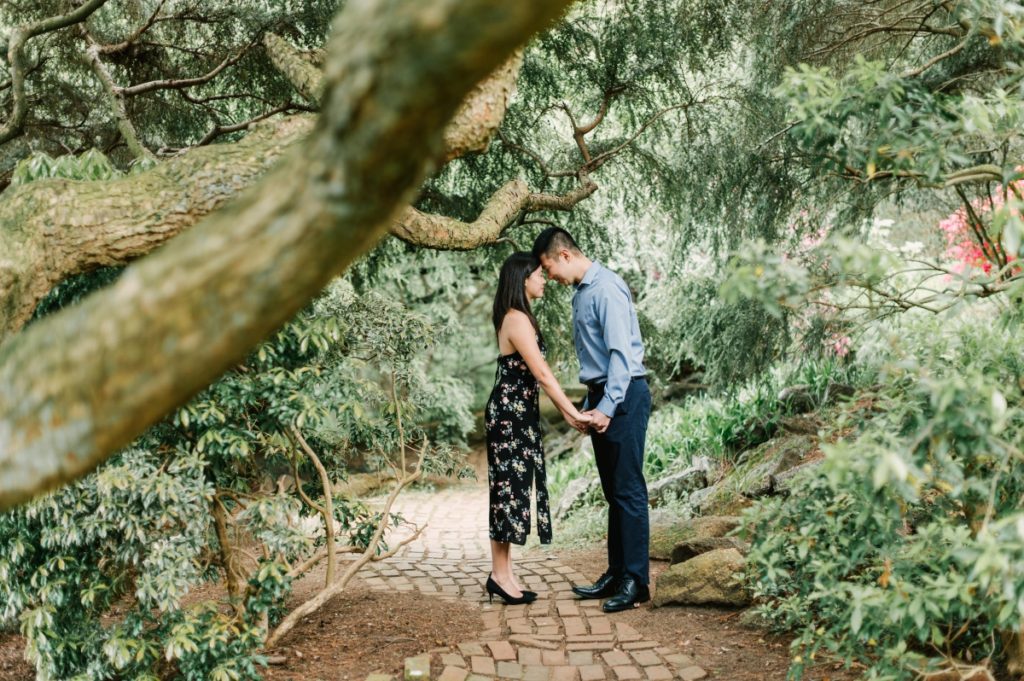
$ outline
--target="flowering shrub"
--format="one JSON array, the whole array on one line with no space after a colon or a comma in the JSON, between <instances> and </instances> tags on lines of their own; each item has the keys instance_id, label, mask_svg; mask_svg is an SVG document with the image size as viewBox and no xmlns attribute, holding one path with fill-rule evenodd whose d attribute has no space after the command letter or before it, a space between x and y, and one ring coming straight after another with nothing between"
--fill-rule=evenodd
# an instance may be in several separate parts
<instances>
[{"instance_id":1,"label":"flowering shrub","mask_svg":"<svg viewBox=\"0 0 1024 681\"><path fill-rule=\"evenodd\" d=\"M1017 180L1006 185L998 185L990 197L977 199L970 202L970 209L964 205L938 223L946 244L945 257L953 263L953 272L965 276L971 276L972 272L979 271L987 275L1002 267L1003 261L1011 262L1017 259L1020 246L1020 204L1024 189L1024 180ZM990 225L984 224L987 217Z\"/></svg>"}]
</instances>

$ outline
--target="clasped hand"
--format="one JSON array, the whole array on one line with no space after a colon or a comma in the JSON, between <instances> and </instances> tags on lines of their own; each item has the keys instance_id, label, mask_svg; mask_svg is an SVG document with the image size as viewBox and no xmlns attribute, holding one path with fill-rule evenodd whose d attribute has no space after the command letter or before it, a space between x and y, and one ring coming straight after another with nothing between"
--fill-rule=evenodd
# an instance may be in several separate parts
<instances>
[{"instance_id":1,"label":"clasped hand","mask_svg":"<svg viewBox=\"0 0 1024 681\"><path fill-rule=\"evenodd\" d=\"M580 413L579 418L569 414L565 415L566 420L576 429L585 434L590 428L599 433L604 433L610 424L610 420L608 416L595 409Z\"/></svg>"}]
</instances>

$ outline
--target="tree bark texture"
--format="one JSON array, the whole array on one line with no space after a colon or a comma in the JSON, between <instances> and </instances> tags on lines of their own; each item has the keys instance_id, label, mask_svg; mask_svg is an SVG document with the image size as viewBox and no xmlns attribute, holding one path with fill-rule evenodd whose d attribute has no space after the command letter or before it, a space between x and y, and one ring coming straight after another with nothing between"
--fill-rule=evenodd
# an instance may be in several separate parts
<instances>
[{"instance_id":1,"label":"tree bark texture","mask_svg":"<svg viewBox=\"0 0 1024 681\"><path fill-rule=\"evenodd\" d=\"M79 304L43 319L0 346L0 508L7 508L88 472L240 360L258 342L275 331L356 258L377 243L441 154L443 129L467 93L531 35L563 12L569 0L376 0L348 2L337 18L328 51L323 112L313 132L255 187L147 257L129 266L116 283Z\"/></svg>"},{"instance_id":2,"label":"tree bark texture","mask_svg":"<svg viewBox=\"0 0 1024 681\"><path fill-rule=\"evenodd\" d=\"M292 46L282 38L272 33L265 33L263 40L263 44L272 63L288 80L297 91L311 103L320 104L322 95L323 81L323 74L322 70L313 65L303 53Z\"/></svg>"},{"instance_id":3,"label":"tree bark texture","mask_svg":"<svg viewBox=\"0 0 1024 681\"><path fill-rule=\"evenodd\" d=\"M314 127L312 117L295 117L262 125L238 143L195 148L162 163L149 171L108 182L40 181L6 191L0 205L0 340L20 329L32 315L39 301L61 280L99 267L124 265L148 253L209 214L261 177L279 160L287 148Z\"/></svg>"},{"instance_id":4,"label":"tree bark texture","mask_svg":"<svg viewBox=\"0 0 1024 681\"><path fill-rule=\"evenodd\" d=\"M30 319L40 300L61 280L103 266L124 265L144 255L191 226L257 181L287 150L314 126L312 117L297 116L259 124L241 142L192 149L166 161L146 173L110 182L39 181L4 193L0 206L0 341L18 331ZM439 155L445 163L467 153L485 150L502 121L520 68L523 54L519 51L475 87L445 130L443 152ZM447 249L467 249L493 242L509 223L494 224L494 210L470 225L440 216L429 216L411 209L394 227L395 236L420 246ZM281 62L310 65L302 53L275 36L270 41ZM492 203L508 196L504 187ZM516 217L517 209L504 214Z\"/></svg>"}]
</instances>

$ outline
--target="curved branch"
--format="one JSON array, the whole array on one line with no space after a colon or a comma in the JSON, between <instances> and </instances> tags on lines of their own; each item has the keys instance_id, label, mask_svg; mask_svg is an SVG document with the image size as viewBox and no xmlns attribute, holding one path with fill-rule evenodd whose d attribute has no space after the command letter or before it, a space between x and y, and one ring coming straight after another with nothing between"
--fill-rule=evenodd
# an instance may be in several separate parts
<instances>
[{"instance_id":1,"label":"curved branch","mask_svg":"<svg viewBox=\"0 0 1024 681\"><path fill-rule=\"evenodd\" d=\"M314 104L319 104L322 96L323 78L323 72L303 57L303 53L295 48L285 40L273 33L268 32L263 37L263 44L272 63L287 79L304 98Z\"/></svg>"},{"instance_id":2,"label":"curved branch","mask_svg":"<svg viewBox=\"0 0 1024 681\"><path fill-rule=\"evenodd\" d=\"M276 330L385 233L397 210L412 198L440 149L442 130L470 89L569 4L569 0L381 0L346 4L337 17L329 51L324 111L313 134L257 185L233 203L126 270L115 284L39 322L0 345L0 508L6 508L89 471L243 358L252 346Z\"/></svg>"},{"instance_id":3,"label":"curved branch","mask_svg":"<svg viewBox=\"0 0 1024 681\"><path fill-rule=\"evenodd\" d=\"M132 86L118 88L117 92L123 97L135 96L163 89L182 89L206 83L212 80L225 69L237 63L253 45L251 44L242 48L234 55L230 54L208 73L194 78L184 79L168 79L152 81Z\"/></svg>"},{"instance_id":4,"label":"curved branch","mask_svg":"<svg viewBox=\"0 0 1024 681\"><path fill-rule=\"evenodd\" d=\"M210 144L213 140L222 135L249 129L254 124L281 113L291 112L295 109L295 105L291 102L285 102L285 103L271 109L248 120L238 123L223 125L217 124L194 146L204 146Z\"/></svg>"},{"instance_id":5,"label":"curved branch","mask_svg":"<svg viewBox=\"0 0 1024 681\"><path fill-rule=\"evenodd\" d=\"M39 181L21 188L0 202L0 340L24 326L40 301L58 281L101 266L123 265L143 255L194 224L255 182L311 125L309 117L295 117L259 127L236 146L219 144L210 151L191 150L161 163L156 169L113 182L77 183L62 181ZM485 148L501 122L517 76L520 57L518 52L478 85L463 102L458 113L445 130L444 158L448 159ZM196 146L204 146L219 135L251 126L254 120L212 129ZM268 118L289 105L282 105L254 119Z\"/></svg>"},{"instance_id":6,"label":"curved branch","mask_svg":"<svg viewBox=\"0 0 1024 681\"><path fill-rule=\"evenodd\" d=\"M101 267L124 265L158 247L221 207L254 182L279 160L288 148L312 129L312 118L293 117L259 127L238 143L197 148L166 160L149 171L108 182L37 181L6 192L0 206L0 341L19 330L31 317L39 301L61 280Z\"/></svg>"},{"instance_id":7,"label":"curved branch","mask_svg":"<svg viewBox=\"0 0 1024 681\"><path fill-rule=\"evenodd\" d=\"M336 564L333 500L333 491L328 474L320 459L296 426L290 426L291 435L301 447L316 469L319 475L324 496L324 502L322 506L316 506L320 512L324 522L327 555L328 561L326 575L326 585L331 584L334 580ZM296 475L296 487L301 490L301 486Z\"/></svg>"},{"instance_id":8,"label":"curved branch","mask_svg":"<svg viewBox=\"0 0 1024 681\"><path fill-rule=\"evenodd\" d=\"M476 220L469 223L445 216L424 213L413 208L409 208L391 224L390 231L392 235L412 245L439 250L471 250L481 246L497 242L506 228L511 225L521 213L548 210L568 211L597 190L597 185L585 177L581 186L563 195L540 193L531 193L523 180L512 180L501 187L490 198Z\"/></svg>"},{"instance_id":9,"label":"curved branch","mask_svg":"<svg viewBox=\"0 0 1024 681\"><path fill-rule=\"evenodd\" d=\"M167 0L159 0L156 8L147 21L127 38L119 43L99 45L98 49L100 54L106 55L119 53L129 48L147 31L156 24L160 13Z\"/></svg>"},{"instance_id":10,"label":"curved branch","mask_svg":"<svg viewBox=\"0 0 1024 681\"><path fill-rule=\"evenodd\" d=\"M419 526L411 536L405 538L390 550L381 555L377 555L378 548L389 523L391 509L399 494L409 485L421 478L423 471L423 463L427 450L428 442L424 441L416 471L412 474L404 475L396 483L388 497L380 514L381 520L363 553L354 561L337 581L330 584L288 614L269 635L265 643L265 648L272 648L304 617L314 612L334 596L343 591L349 582L361 568L369 562L394 555L400 548L418 538L426 526Z\"/></svg>"},{"instance_id":11,"label":"curved branch","mask_svg":"<svg viewBox=\"0 0 1024 681\"><path fill-rule=\"evenodd\" d=\"M903 75L904 78L911 78L919 76L933 66L944 60L957 54L967 46L970 37L963 40L952 48L947 51L937 55L924 64L917 68L906 71Z\"/></svg>"},{"instance_id":12,"label":"curved branch","mask_svg":"<svg viewBox=\"0 0 1024 681\"><path fill-rule=\"evenodd\" d=\"M120 90L114 82L112 76L100 57L100 47L91 37L88 32L83 30L88 46L85 52L86 58L106 93L110 110L117 123L117 127L129 150L136 159L156 160L154 156L142 143L132 122L128 116L123 97Z\"/></svg>"},{"instance_id":13,"label":"curved branch","mask_svg":"<svg viewBox=\"0 0 1024 681\"><path fill-rule=\"evenodd\" d=\"M515 91L516 84L523 59L523 52L519 49L505 62L472 89L444 131L444 151L439 161L446 163L470 153L485 151L504 119L508 104ZM273 64L292 84L303 97L314 104L319 104L322 93L322 71L313 65L307 52L299 50L274 33L265 33L263 43Z\"/></svg>"},{"instance_id":14,"label":"curved branch","mask_svg":"<svg viewBox=\"0 0 1024 681\"><path fill-rule=\"evenodd\" d=\"M64 15L49 18L14 30L11 35L7 55L11 70L11 81L13 104L13 110L7 123L0 130L0 146L21 134L27 114L27 104L25 96L25 75L24 48L27 41L37 36L65 28L84 21L107 2L107 0L90 0L75 10Z\"/></svg>"},{"instance_id":15,"label":"curved branch","mask_svg":"<svg viewBox=\"0 0 1024 681\"><path fill-rule=\"evenodd\" d=\"M506 114L508 104L515 92L518 77L523 61L523 50L517 50L513 55L473 88L445 129L444 136L444 151L441 161L445 163L468 154L486 151L492 138L496 135Z\"/></svg>"}]
</instances>

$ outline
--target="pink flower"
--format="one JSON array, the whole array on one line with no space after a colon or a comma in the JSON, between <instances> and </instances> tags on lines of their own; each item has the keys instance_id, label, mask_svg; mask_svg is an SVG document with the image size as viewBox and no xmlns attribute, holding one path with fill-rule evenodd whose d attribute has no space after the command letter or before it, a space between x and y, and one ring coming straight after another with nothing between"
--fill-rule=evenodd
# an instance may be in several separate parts
<instances>
[{"instance_id":1,"label":"pink flower","mask_svg":"<svg viewBox=\"0 0 1024 681\"><path fill-rule=\"evenodd\" d=\"M841 358L845 357L849 354L851 347L851 341L850 337L845 335L833 334L831 338L825 342L834 355Z\"/></svg>"}]
</instances>

